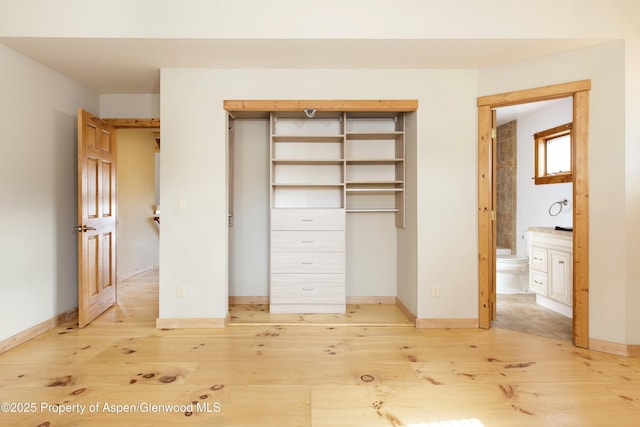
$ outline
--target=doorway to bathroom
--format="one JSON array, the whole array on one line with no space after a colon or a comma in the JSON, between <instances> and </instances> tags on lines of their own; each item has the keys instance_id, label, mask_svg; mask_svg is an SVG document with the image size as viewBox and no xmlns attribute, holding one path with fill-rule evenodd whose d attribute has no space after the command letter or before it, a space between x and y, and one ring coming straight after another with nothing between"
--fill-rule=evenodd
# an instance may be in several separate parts
<instances>
[{"instance_id":1,"label":"doorway to bathroom","mask_svg":"<svg viewBox=\"0 0 640 427\"><path fill-rule=\"evenodd\" d=\"M551 238L554 250L562 251L570 258L571 246L573 187L569 175L571 168L570 134L564 135L571 128L573 104L571 97L496 108L495 188L496 220L496 315L492 323L494 327L570 341L572 340L572 322L571 301L565 300L570 293L572 271L568 263L552 265L556 268L565 267L568 279L563 283L554 283L556 290L548 293L549 277L546 264L555 259L549 256L544 241L538 242L538 235ZM563 140L549 142L547 153L538 153L535 135L542 135L548 129L556 129L560 127ZM560 182L543 183L531 178L537 175L535 166L544 166L536 160L543 155L549 165L545 170ZM529 266L532 244L535 249L538 259L535 266ZM555 281L565 278L558 276ZM554 162L560 166L554 167Z\"/></svg>"},{"instance_id":2,"label":"doorway to bathroom","mask_svg":"<svg viewBox=\"0 0 640 427\"><path fill-rule=\"evenodd\" d=\"M571 154L572 180L571 191L572 203L570 211L572 228L570 257L563 260L564 265L571 267L572 277L568 277L572 320L572 337L574 345L581 347L588 347L588 180L588 109L590 80L580 81L482 97L478 98L478 184L478 193L479 291L479 325L483 328L490 328L497 315L496 270L496 257L498 228L497 223L497 118L496 110L500 108L568 98L572 99L572 145ZM520 242L522 248L525 244L516 232L516 253Z\"/></svg>"}]
</instances>

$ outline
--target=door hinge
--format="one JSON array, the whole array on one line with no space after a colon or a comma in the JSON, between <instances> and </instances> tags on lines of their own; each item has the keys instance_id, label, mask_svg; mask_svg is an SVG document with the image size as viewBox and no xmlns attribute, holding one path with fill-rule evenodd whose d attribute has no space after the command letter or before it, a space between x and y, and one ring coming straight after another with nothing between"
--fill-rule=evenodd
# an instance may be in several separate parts
<instances>
[{"instance_id":1,"label":"door hinge","mask_svg":"<svg viewBox=\"0 0 640 427\"><path fill-rule=\"evenodd\" d=\"M497 138L497 132L496 128L492 128L491 131L491 138L493 139Z\"/></svg>"},{"instance_id":2,"label":"door hinge","mask_svg":"<svg viewBox=\"0 0 640 427\"><path fill-rule=\"evenodd\" d=\"M491 219L492 221L496 221L497 217L496 215L496 211L494 210L492 210L491 213Z\"/></svg>"},{"instance_id":3,"label":"door hinge","mask_svg":"<svg viewBox=\"0 0 640 427\"><path fill-rule=\"evenodd\" d=\"M494 304L497 303L497 296L495 292L493 292L492 295L492 299Z\"/></svg>"}]
</instances>

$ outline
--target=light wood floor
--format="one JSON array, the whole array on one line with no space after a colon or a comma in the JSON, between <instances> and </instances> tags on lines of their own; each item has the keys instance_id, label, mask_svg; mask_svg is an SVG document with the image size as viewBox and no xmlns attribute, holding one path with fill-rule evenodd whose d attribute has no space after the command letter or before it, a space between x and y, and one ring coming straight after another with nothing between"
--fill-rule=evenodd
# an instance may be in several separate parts
<instances>
[{"instance_id":1,"label":"light wood floor","mask_svg":"<svg viewBox=\"0 0 640 427\"><path fill-rule=\"evenodd\" d=\"M347 305L346 314L297 314L269 313L269 306L265 304L240 305L229 305L230 325L279 325L283 326L307 324L321 326L383 326L414 327L412 323L405 317L396 305L362 304Z\"/></svg>"},{"instance_id":2,"label":"light wood floor","mask_svg":"<svg viewBox=\"0 0 640 427\"><path fill-rule=\"evenodd\" d=\"M0 411L0 425L5 426L303 426L323 427L468 425L475 426L637 426L640 421L640 359L620 357L576 348L566 341L529 335L499 328L431 330L400 326L233 325L223 329L199 330L155 330L154 324L157 316L157 275L142 274L119 285L120 304L82 330L70 322L0 355L0 402L14 402ZM56 415L54 403L71 412ZM116 409L138 409L138 413L115 413ZM457 419L460 424L444 424ZM85 414L77 413L84 404Z\"/></svg>"}]
</instances>

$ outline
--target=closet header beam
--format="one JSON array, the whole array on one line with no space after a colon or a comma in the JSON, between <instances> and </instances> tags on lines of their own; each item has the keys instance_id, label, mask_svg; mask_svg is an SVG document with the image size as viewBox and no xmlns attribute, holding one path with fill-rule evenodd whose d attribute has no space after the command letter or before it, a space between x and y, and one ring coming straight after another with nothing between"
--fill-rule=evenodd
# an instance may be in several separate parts
<instances>
[{"instance_id":1,"label":"closet header beam","mask_svg":"<svg viewBox=\"0 0 640 427\"><path fill-rule=\"evenodd\" d=\"M302 112L306 109L314 109L319 112L410 112L418 110L418 100L224 100L224 109L232 113L239 112Z\"/></svg>"},{"instance_id":2,"label":"closet header beam","mask_svg":"<svg viewBox=\"0 0 640 427\"><path fill-rule=\"evenodd\" d=\"M119 129L146 128L160 128L160 118L129 119L125 119L112 118L108 119L103 119L101 120L108 123L112 126Z\"/></svg>"}]
</instances>

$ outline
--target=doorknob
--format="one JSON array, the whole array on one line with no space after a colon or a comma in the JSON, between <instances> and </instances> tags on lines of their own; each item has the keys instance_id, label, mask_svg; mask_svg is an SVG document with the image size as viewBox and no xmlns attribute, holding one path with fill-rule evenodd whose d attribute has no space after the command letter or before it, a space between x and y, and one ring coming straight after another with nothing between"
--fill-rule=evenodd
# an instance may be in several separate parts
<instances>
[{"instance_id":1,"label":"doorknob","mask_svg":"<svg viewBox=\"0 0 640 427\"><path fill-rule=\"evenodd\" d=\"M74 231L75 230L78 232L85 232L90 231L94 231L97 229L94 227L90 227L86 225L81 225L83 226L78 226L74 227Z\"/></svg>"}]
</instances>

